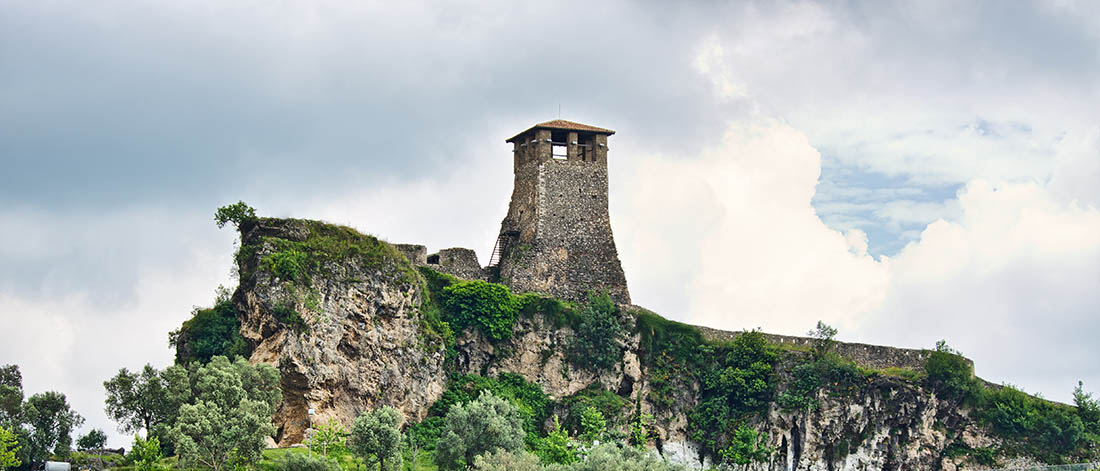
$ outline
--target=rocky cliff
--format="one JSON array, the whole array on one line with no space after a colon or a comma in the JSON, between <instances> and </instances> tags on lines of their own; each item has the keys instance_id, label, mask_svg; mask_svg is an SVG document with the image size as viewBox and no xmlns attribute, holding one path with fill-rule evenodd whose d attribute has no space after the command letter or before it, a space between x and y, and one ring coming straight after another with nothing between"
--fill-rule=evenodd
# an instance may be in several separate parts
<instances>
[{"instance_id":1,"label":"rocky cliff","mask_svg":"<svg viewBox=\"0 0 1100 471\"><path fill-rule=\"evenodd\" d=\"M503 294L514 309L507 323L488 325L480 318L466 318L449 302L461 280L420 265L389 244L347 228L313 221L265 218L241 225L242 241L237 257L241 282L232 299L240 316L241 333L252 347L251 361L273 364L282 372L284 402L275 415L279 445L299 444L309 423L308 408L316 408L315 422L333 417L348 425L361 411L387 404L403 411L409 425L431 416L432 406L462 374L493 378L510 372L541 389L551 400L547 413L569 419L572 405L599 398L615 434L640 440L670 459L699 466L732 460L745 436L755 435L757 456L746 463L747 469L877 470L882 469L982 469L984 465L1032 460L1026 448L996 433L988 421L978 420L968 396L930 381L922 367L933 352L714 330L673 323L635 306L614 306L618 326L611 350L586 359L583 349L592 310L540 296Z\"/></svg>"}]
</instances>

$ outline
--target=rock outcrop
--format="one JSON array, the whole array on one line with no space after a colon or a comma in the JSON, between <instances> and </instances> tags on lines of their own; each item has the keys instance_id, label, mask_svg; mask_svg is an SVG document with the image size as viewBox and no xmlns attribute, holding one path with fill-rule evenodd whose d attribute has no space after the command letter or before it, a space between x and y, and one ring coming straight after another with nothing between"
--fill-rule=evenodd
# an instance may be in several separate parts
<instances>
[{"instance_id":1,"label":"rock outcrop","mask_svg":"<svg viewBox=\"0 0 1100 471\"><path fill-rule=\"evenodd\" d=\"M238 257L241 283L233 298L241 317L241 333L253 347L251 361L274 364L282 373L284 403L276 413L277 441L282 447L301 442L310 419L307 409L316 409L315 423L332 417L349 425L359 413L385 404L401 409L408 421L421 421L447 388L451 374L495 375L512 372L535 384L556 401L595 385L619 395L630 408L655 417L649 445L670 459L697 466L711 465L713 459L691 437L688 412L698 404L701 387L697 379L681 378L669 404L655 399L653 367L647 363L641 335L633 329L620 343L622 358L616 366L596 371L572 363L565 350L575 333L572 327L539 314L519 316L509 338L491 342L477 328L455 333L450 361L446 344L432 327L427 305L428 285L408 257L427 265L423 247L404 246L400 249L349 229L311 221L264 219L242 228L242 245ZM950 451L993 447L999 443L957 402L944 402L913 380L877 373L846 394L833 394L828 387L814 392L817 407L788 410L774 401L752 423L765 434L770 458L745 469L800 470L974 469L967 454ZM923 361L927 352L841 343L836 351L869 368L912 368ZM790 362L805 356L805 338L770 336L770 342L785 346L780 362ZM729 341L741 334L704 329L698 335L710 341ZM634 326L640 309L621 305L623 325Z\"/></svg>"}]
</instances>

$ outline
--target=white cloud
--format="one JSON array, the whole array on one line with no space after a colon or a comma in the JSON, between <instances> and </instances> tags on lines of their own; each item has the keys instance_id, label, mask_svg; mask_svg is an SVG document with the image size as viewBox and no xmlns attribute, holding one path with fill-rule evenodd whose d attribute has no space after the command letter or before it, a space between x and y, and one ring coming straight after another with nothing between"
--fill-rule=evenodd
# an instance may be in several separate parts
<instances>
[{"instance_id":1,"label":"white cloud","mask_svg":"<svg viewBox=\"0 0 1100 471\"><path fill-rule=\"evenodd\" d=\"M731 124L722 144L694 159L672 159L649 155L640 162L624 216L629 234L623 251L636 302L688 322L728 329L763 327L766 332L802 334L819 319L839 327L845 340L927 348L943 337L976 361L979 374L992 381L1013 383L1064 401L1077 380L1100 385L1100 369L1091 360L1100 354L1094 336L1100 326L1096 313L1100 306L1100 212L1039 182L1000 182L972 179L948 205L953 216L930 223L897 257L876 260L866 255L866 235L855 229L843 234L826 226L809 206L821 160L802 134L781 122L764 118ZM915 221L924 212L943 209L893 206L894 218Z\"/></svg>"},{"instance_id":2,"label":"white cloud","mask_svg":"<svg viewBox=\"0 0 1100 471\"><path fill-rule=\"evenodd\" d=\"M691 315L665 311L669 315L712 326L734 329L760 327L774 332L799 333L820 319L845 327L881 300L887 280L886 268L866 254L865 237L852 230L847 236L822 224L810 204L820 169L820 157L801 133L778 120L760 119L731 124L721 146L707 151L695 160L647 157L639 167L625 219L633 234L665 228L663 238L629 236L631 247L623 252L626 265L650 267L641 273L629 272L636 301L642 304L660 303L664 306L686 306ZM648 278L657 277L681 292L686 302L670 303L655 291L637 289L639 278L645 286L659 285ZM655 267L649 262L655 255L663 260ZM667 273L679 273L677 278L664 278Z\"/></svg>"}]
</instances>

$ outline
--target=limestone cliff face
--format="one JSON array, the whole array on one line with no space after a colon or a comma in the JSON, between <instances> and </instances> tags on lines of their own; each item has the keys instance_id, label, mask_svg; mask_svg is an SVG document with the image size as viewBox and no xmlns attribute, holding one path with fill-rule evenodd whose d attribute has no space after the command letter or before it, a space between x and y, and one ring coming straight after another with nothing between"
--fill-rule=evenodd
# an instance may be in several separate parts
<instances>
[{"instance_id":1,"label":"limestone cliff face","mask_svg":"<svg viewBox=\"0 0 1100 471\"><path fill-rule=\"evenodd\" d=\"M689 438L688 413L698 402L699 384L692 381L675 390L672 407L653 402L652 369L645 364L639 334L631 333L621 343L624 358L617 366L598 372L571 363L564 353L574 331L567 325L558 325L541 315L522 316L515 322L512 338L492 343L475 328L456 334L453 362L447 363L445 345L425 329L425 284L399 250L368 237L341 242L340 229L307 221L265 219L243 230L242 248L238 257L242 282L233 299L241 315L241 334L255 347L250 361L274 364L282 373L284 403L273 417L279 430L275 441L284 446L301 442L309 420L307 409L316 408L315 423L331 417L349 425L360 412L383 405L395 406L411 421L420 421L446 389L451 373L490 375L514 373L539 386L554 400L566 398L596 383L628 400L630 414L638 397L641 411L655 416L655 436L649 444L670 459L701 467L712 463ZM826 388L816 393L820 407L812 411L785 411L774 403L753 424L768 435L768 445L775 450L770 460L746 469L789 470L971 469L964 456L950 457L946 450L953 443L979 448L997 444L956 404L945 404L915 383L890 376L874 376L851 395L831 395ZM919 351L895 351L902 366L920 356ZM852 344L839 349L857 356L871 347ZM634 324L634 310L624 309L624 324ZM736 337L735 333L707 331L708 337ZM304 252L298 273L294 268L295 252ZM773 337L772 342L798 342L796 338Z\"/></svg>"},{"instance_id":2,"label":"limestone cliff face","mask_svg":"<svg viewBox=\"0 0 1100 471\"><path fill-rule=\"evenodd\" d=\"M308 408L316 409L315 423L333 417L348 425L361 411L385 405L397 407L411 420L418 420L443 391L448 377L442 370L444 355L443 344L433 344L421 336L419 312L423 294L420 285L399 278L410 266L402 256L385 257L378 263L366 263L359 257L341 257L320 263L308 284L284 279L263 268L264 261L279 251L281 241L302 242L313 235L310 221L264 220L243 235L240 267L242 282L234 298L242 317L241 334L255 346L250 361L274 364L282 374L284 403L273 417L278 428L276 440L282 446L300 442L309 423ZM291 311L300 317L302 326L285 320Z\"/></svg>"}]
</instances>

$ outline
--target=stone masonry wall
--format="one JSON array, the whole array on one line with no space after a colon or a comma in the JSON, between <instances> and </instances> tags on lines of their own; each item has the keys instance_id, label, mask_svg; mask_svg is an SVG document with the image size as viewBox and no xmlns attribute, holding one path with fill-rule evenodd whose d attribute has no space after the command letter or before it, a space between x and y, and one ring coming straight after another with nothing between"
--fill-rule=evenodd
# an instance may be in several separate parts
<instances>
[{"instance_id":1,"label":"stone masonry wall","mask_svg":"<svg viewBox=\"0 0 1100 471\"><path fill-rule=\"evenodd\" d=\"M908 349L858 343L836 342L833 350L843 358L850 360L863 367L879 369L895 368L922 369L927 358L931 351L920 349ZM812 347L814 338L790 336L765 333L764 336L772 343L783 345L790 345ZM732 340L743 332L724 331L700 326L696 326L707 340Z\"/></svg>"},{"instance_id":2,"label":"stone masonry wall","mask_svg":"<svg viewBox=\"0 0 1100 471\"><path fill-rule=\"evenodd\" d=\"M532 162L518 169L516 187L508 216L502 224L502 235L506 235L506 245L502 253L501 280L517 292L534 291L576 301L585 301L588 292L605 290L619 303L627 304L630 300L626 282L617 253L608 215L607 167L598 162L564 161L549 160L541 162ZM518 231L518 237L507 237L508 231ZM527 180L534 178L536 183L532 189ZM531 205L535 211L531 220ZM534 237L528 238L533 229Z\"/></svg>"}]
</instances>

